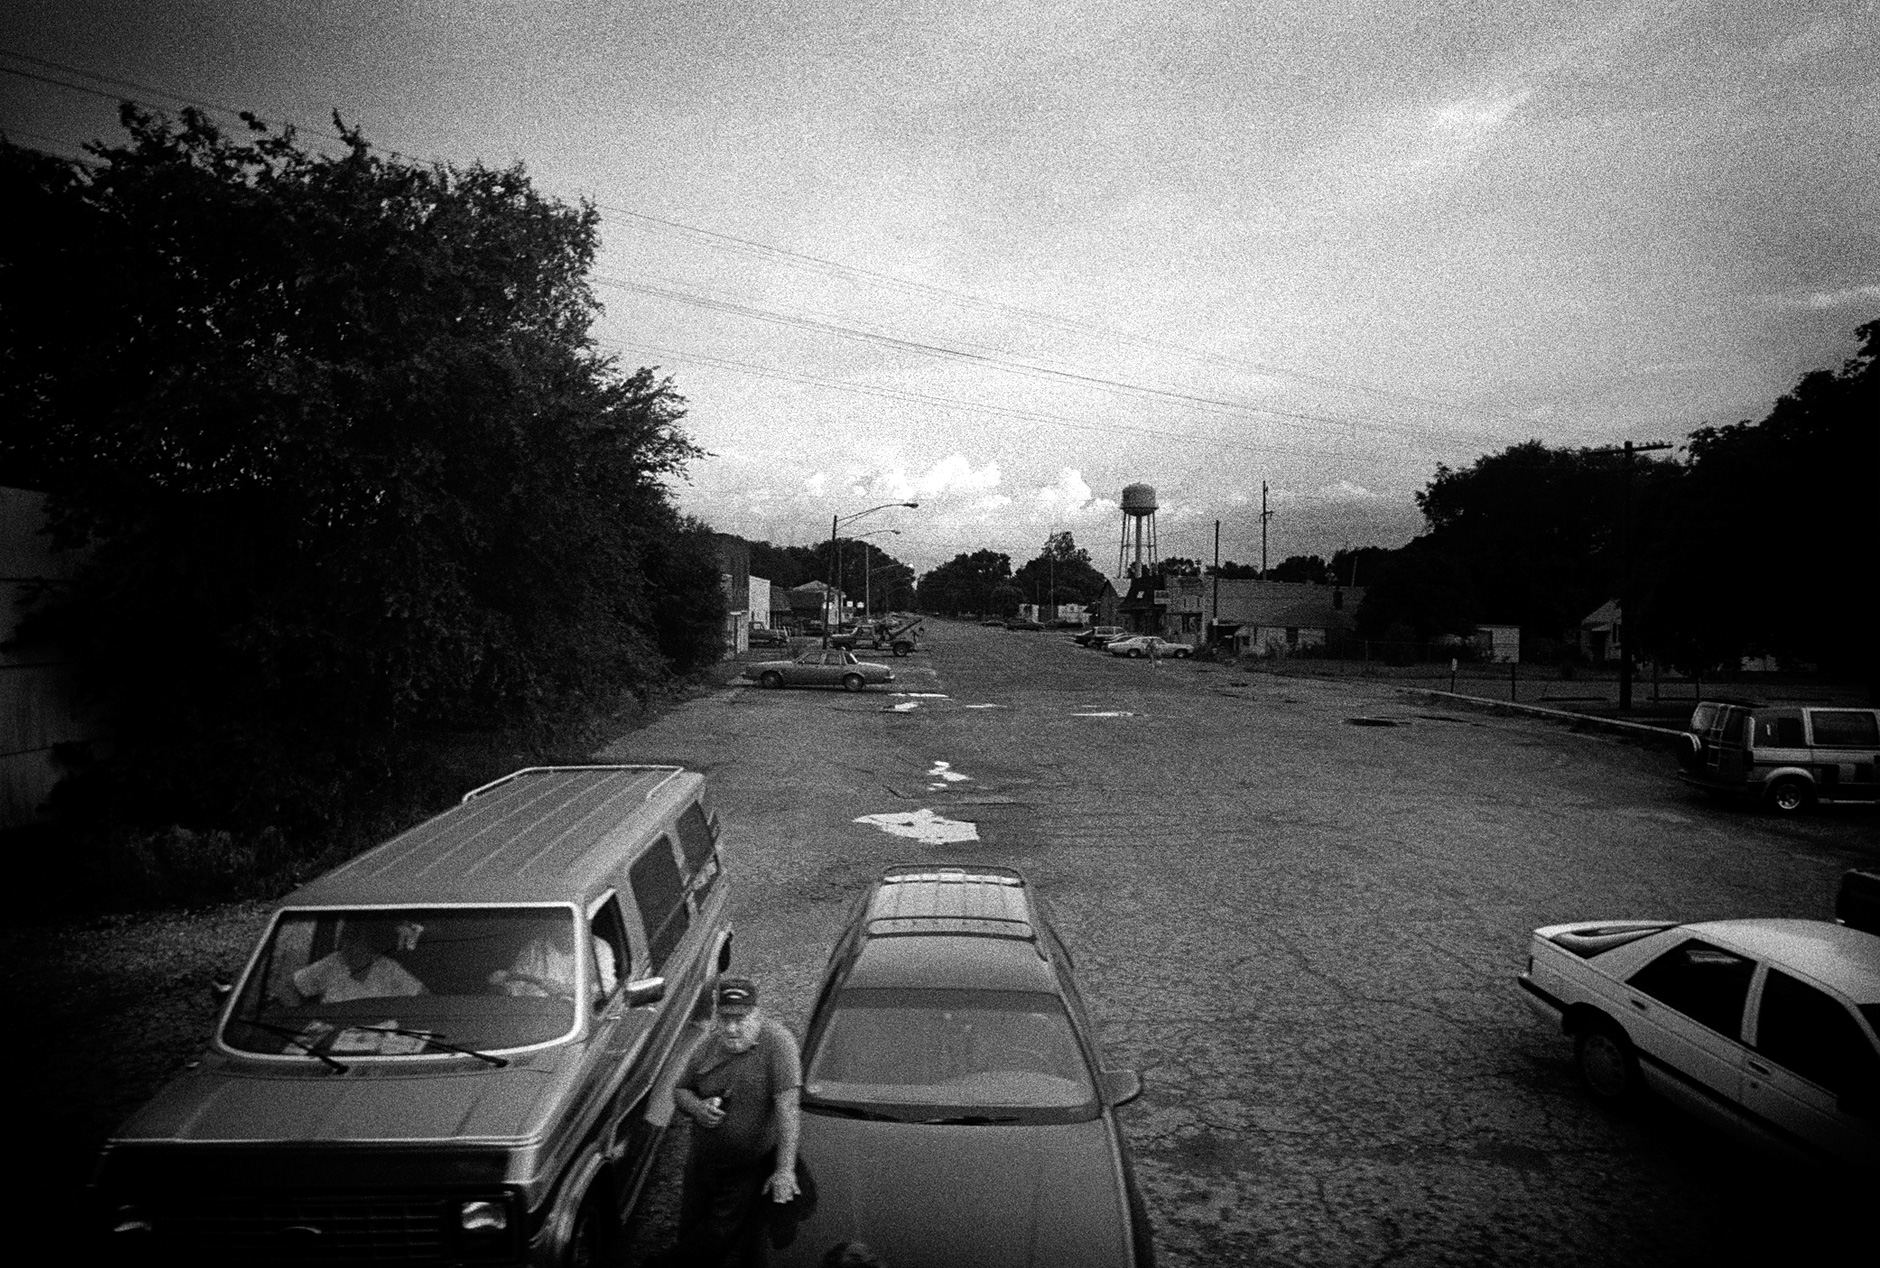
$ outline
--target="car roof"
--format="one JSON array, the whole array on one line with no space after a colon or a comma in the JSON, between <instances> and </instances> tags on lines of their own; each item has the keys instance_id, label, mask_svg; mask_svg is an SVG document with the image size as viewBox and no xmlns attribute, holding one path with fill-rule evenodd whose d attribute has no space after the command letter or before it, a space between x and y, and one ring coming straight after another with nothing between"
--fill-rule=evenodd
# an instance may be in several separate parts
<instances>
[{"instance_id":1,"label":"car roof","mask_svg":"<svg viewBox=\"0 0 1880 1268\"><path fill-rule=\"evenodd\" d=\"M652 827L679 811L702 784L704 776L677 766L528 767L473 791L457 806L401 834L287 895L287 907L377 904L576 902L615 882L623 849L633 849Z\"/></svg>"},{"instance_id":2,"label":"car roof","mask_svg":"<svg viewBox=\"0 0 1880 1268\"><path fill-rule=\"evenodd\" d=\"M1024 876L1012 868L900 865L885 870L860 917L865 939L846 980L849 987L941 987L1058 992L1058 983L1039 941L1038 923Z\"/></svg>"},{"instance_id":3,"label":"car roof","mask_svg":"<svg viewBox=\"0 0 1880 1268\"><path fill-rule=\"evenodd\" d=\"M1722 920L1684 926L1700 936L1708 936L1780 967L1789 967L1845 995L1858 1004L1880 1003L1880 935L1825 921L1771 918Z\"/></svg>"}]
</instances>

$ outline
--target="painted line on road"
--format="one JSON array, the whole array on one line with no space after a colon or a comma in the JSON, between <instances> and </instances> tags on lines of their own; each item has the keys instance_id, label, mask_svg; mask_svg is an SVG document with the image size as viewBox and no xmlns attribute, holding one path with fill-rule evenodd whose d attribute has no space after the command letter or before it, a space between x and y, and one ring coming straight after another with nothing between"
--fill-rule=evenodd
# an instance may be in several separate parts
<instances>
[{"instance_id":1,"label":"painted line on road","mask_svg":"<svg viewBox=\"0 0 1880 1268\"><path fill-rule=\"evenodd\" d=\"M1132 711L1098 711L1092 712L1075 713L1070 716L1081 718L1132 717L1137 715Z\"/></svg>"},{"instance_id":2,"label":"painted line on road","mask_svg":"<svg viewBox=\"0 0 1880 1268\"><path fill-rule=\"evenodd\" d=\"M935 814L929 807L912 813L902 812L859 816L852 822L870 824L892 835L914 839L927 844L945 844L979 839L975 823L951 820Z\"/></svg>"}]
</instances>

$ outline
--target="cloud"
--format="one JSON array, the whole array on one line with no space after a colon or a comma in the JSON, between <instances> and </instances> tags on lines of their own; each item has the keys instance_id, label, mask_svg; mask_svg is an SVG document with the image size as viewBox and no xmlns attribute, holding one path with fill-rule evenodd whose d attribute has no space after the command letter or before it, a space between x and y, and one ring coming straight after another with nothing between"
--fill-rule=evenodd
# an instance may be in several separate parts
<instances>
[{"instance_id":1,"label":"cloud","mask_svg":"<svg viewBox=\"0 0 1880 1268\"><path fill-rule=\"evenodd\" d=\"M816 472L804 480L804 488L809 495L816 498L821 498L826 494L829 478L826 472Z\"/></svg>"},{"instance_id":2,"label":"cloud","mask_svg":"<svg viewBox=\"0 0 1880 1268\"><path fill-rule=\"evenodd\" d=\"M1312 496L1326 501L1341 502L1356 502L1376 500L1380 495L1366 488L1348 480L1340 480L1333 484L1321 487Z\"/></svg>"},{"instance_id":3,"label":"cloud","mask_svg":"<svg viewBox=\"0 0 1880 1268\"><path fill-rule=\"evenodd\" d=\"M897 466L876 473L868 482L867 491L873 495L904 500L937 500L949 495L982 493L997 488L1003 479L997 460L992 460L976 469L965 456L956 452L930 466L924 473L910 474L905 467Z\"/></svg>"},{"instance_id":4,"label":"cloud","mask_svg":"<svg viewBox=\"0 0 1880 1268\"><path fill-rule=\"evenodd\" d=\"M1051 519L1075 521L1088 519L1106 508L1113 512L1116 504L1110 500L1097 498L1078 469L1062 468L1055 483L1036 489L1035 496L1041 510Z\"/></svg>"},{"instance_id":5,"label":"cloud","mask_svg":"<svg viewBox=\"0 0 1880 1268\"><path fill-rule=\"evenodd\" d=\"M1867 284L1835 291L1819 291L1779 296L1775 302L1781 307L1806 309L1819 311L1859 305L1868 305L1880 300L1880 284Z\"/></svg>"}]
</instances>

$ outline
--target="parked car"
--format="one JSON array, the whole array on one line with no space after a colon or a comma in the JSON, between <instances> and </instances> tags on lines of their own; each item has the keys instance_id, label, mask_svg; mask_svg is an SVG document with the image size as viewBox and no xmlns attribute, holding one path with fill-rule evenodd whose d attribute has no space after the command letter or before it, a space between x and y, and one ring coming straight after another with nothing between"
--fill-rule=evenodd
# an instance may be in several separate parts
<instances>
[{"instance_id":1,"label":"parked car","mask_svg":"<svg viewBox=\"0 0 1880 1268\"><path fill-rule=\"evenodd\" d=\"M748 640L749 646L755 647L764 646L790 646L790 637L785 630L754 624L749 631Z\"/></svg>"},{"instance_id":2,"label":"parked car","mask_svg":"<svg viewBox=\"0 0 1880 1268\"><path fill-rule=\"evenodd\" d=\"M1142 658L1157 655L1162 657L1185 658L1192 656L1193 649L1187 644L1167 640L1151 635L1141 635L1108 641L1103 647L1113 655L1134 658Z\"/></svg>"},{"instance_id":3,"label":"parked car","mask_svg":"<svg viewBox=\"0 0 1880 1268\"><path fill-rule=\"evenodd\" d=\"M861 895L825 969L804 1044L801 1149L820 1187L816 1209L777 1263L815 1266L833 1242L859 1239L896 1268L1013 1264L1091 1268L1154 1263L1150 1226L1115 1110L1141 1093L1136 1071L1104 1068L1068 952L1021 873L1000 867L919 865L891 867Z\"/></svg>"},{"instance_id":4,"label":"parked car","mask_svg":"<svg viewBox=\"0 0 1880 1268\"><path fill-rule=\"evenodd\" d=\"M858 660L852 652L843 649L815 647L808 649L792 660L779 660L754 663L745 669L744 675L755 680L761 687L773 689L784 686L839 686L854 693L873 683L886 683L894 681L894 674L887 666Z\"/></svg>"},{"instance_id":5,"label":"parked car","mask_svg":"<svg viewBox=\"0 0 1880 1268\"><path fill-rule=\"evenodd\" d=\"M1005 628L1007 624L1006 619L995 617L990 617L980 621L981 626L985 627L1000 628Z\"/></svg>"},{"instance_id":6,"label":"parked car","mask_svg":"<svg viewBox=\"0 0 1880 1268\"><path fill-rule=\"evenodd\" d=\"M1799 919L1736 919L1687 924L1629 921L1553 925L1535 930L1519 985L1532 1010L1574 1039L1576 1064L1588 1089L1599 1101L1623 1105L1649 1090L1755 1144L1832 1168L1871 1173L1880 1156L1880 935L1847 925Z\"/></svg>"},{"instance_id":7,"label":"parked car","mask_svg":"<svg viewBox=\"0 0 1880 1268\"><path fill-rule=\"evenodd\" d=\"M1005 627L1010 630L1033 632L1041 631L1045 628L1042 623L1031 618L1018 617L1005 621Z\"/></svg>"},{"instance_id":8,"label":"parked car","mask_svg":"<svg viewBox=\"0 0 1880 1268\"><path fill-rule=\"evenodd\" d=\"M1756 797L1778 813L1795 814L1819 802L1873 802L1880 797L1880 708L1787 706L1700 702L1679 745L1680 778L1715 795Z\"/></svg>"},{"instance_id":9,"label":"parked car","mask_svg":"<svg viewBox=\"0 0 1880 1268\"><path fill-rule=\"evenodd\" d=\"M399 1262L532 1264L597 1263L648 1176L663 1131L646 1118L649 1097L687 1049L691 1020L730 957L729 900L701 775L672 765L527 768L469 793L460 804L287 895L221 1010L207 1052L120 1127L106 1143L89 1188L91 1224L105 1244L103 1263Z\"/></svg>"},{"instance_id":10,"label":"parked car","mask_svg":"<svg viewBox=\"0 0 1880 1268\"><path fill-rule=\"evenodd\" d=\"M1075 636L1072 641L1087 648L1101 645L1113 639L1127 637L1127 631L1121 626L1094 626Z\"/></svg>"}]
</instances>

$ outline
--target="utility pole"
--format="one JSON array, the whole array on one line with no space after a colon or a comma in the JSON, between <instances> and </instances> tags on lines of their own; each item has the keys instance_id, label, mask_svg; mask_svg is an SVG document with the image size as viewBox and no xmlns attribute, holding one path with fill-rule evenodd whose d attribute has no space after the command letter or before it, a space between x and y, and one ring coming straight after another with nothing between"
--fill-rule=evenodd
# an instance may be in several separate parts
<instances>
[{"instance_id":1,"label":"utility pole","mask_svg":"<svg viewBox=\"0 0 1880 1268\"><path fill-rule=\"evenodd\" d=\"M1217 518L1214 524L1214 569L1213 592L1210 628L1203 633L1209 645L1214 642L1219 623L1218 607L1220 574L1220 522Z\"/></svg>"},{"instance_id":2,"label":"utility pole","mask_svg":"<svg viewBox=\"0 0 1880 1268\"><path fill-rule=\"evenodd\" d=\"M1619 598L1620 618L1617 629L1620 650L1619 713L1627 713L1631 711L1634 662L1632 567L1632 479L1635 453L1672 449L1672 445L1666 442L1637 443L1627 440L1620 446L1587 451L1591 453L1622 453L1621 581Z\"/></svg>"},{"instance_id":3,"label":"utility pole","mask_svg":"<svg viewBox=\"0 0 1880 1268\"><path fill-rule=\"evenodd\" d=\"M1262 481L1262 510L1260 514L1262 533L1262 554L1261 579L1266 581L1268 562L1268 522L1274 513L1267 509L1267 500L1268 488L1267 483Z\"/></svg>"}]
</instances>

